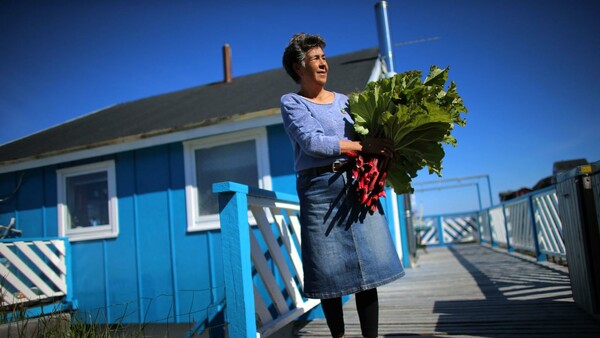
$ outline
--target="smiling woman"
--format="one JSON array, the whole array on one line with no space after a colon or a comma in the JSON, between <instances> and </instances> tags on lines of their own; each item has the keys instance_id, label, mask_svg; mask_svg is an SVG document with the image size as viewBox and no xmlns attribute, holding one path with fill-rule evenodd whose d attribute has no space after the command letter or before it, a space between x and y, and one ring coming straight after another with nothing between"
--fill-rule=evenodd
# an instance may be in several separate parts
<instances>
[{"instance_id":1,"label":"smiling woman","mask_svg":"<svg viewBox=\"0 0 600 338\"><path fill-rule=\"evenodd\" d=\"M301 63L295 63L293 67L296 73L302 75L299 75L301 79L305 79L305 83L309 79L318 86L324 86L327 80L328 66L325 54L321 47L316 47L309 50ZM302 88L300 94L306 97L313 98L309 95L315 94L315 92L303 92L303 90L307 90L309 88ZM325 91L325 97L320 98L320 100L327 101L332 98L331 92Z\"/></svg>"},{"instance_id":2,"label":"smiling woman","mask_svg":"<svg viewBox=\"0 0 600 338\"><path fill-rule=\"evenodd\" d=\"M363 337L374 337L378 336L378 308L377 287L397 279L404 275L404 270L395 251L385 216L382 212L372 214L358 202L357 197L351 190L352 181L350 170L352 165L347 156L348 152L375 153L385 156L391 154L389 140L361 142L355 141L354 123L347 107L348 96L324 89L329 69L324 51L325 42L319 35L295 34L284 53L283 62L286 71L300 87L298 92L284 95L281 99L281 111L285 129L293 145L297 176L296 187L300 202L300 215L304 276L304 295L308 298L320 299L327 322L333 337L343 337L345 332L341 296L355 294L356 301Z\"/></svg>"}]
</instances>

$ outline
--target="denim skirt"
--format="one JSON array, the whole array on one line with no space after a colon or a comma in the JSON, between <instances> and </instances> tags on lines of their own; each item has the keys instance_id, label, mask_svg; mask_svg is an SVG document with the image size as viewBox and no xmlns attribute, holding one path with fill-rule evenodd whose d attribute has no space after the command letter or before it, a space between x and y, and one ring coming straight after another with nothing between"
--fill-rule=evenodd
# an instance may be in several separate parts
<instances>
[{"instance_id":1,"label":"denim skirt","mask_svg":"<svg viewBox=\"0 0 600 338\"><path fill-rule=\"evenodd\" d=\"M324 299L338 297L374 288L398 279L404 275L404 270L395 249L385 217L379 210L372 215L358 203L356 195L351 184L351 177L348 172L315 175L298 175L297 180L297 190L300 202L300 214L302 249L302 257L304 273L304 296L308 298Z\"/></svg>"}]
</instances>

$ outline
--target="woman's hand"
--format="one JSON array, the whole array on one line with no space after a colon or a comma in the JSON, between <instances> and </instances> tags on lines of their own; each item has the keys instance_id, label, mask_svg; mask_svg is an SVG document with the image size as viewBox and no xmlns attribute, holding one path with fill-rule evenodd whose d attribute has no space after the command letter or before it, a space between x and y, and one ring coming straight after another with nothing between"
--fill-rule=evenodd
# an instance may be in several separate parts
<instances>
[{"instance_id":1,"label":"woman's hand","mask_svg":"<svg viewBox=\"0 0 600 338\"><path fill-rule=\"evenodd\" d=\"M394 152L394 144L392 140L383 138L369 138L360 142L362 146L361 152L366 154L381 155L389 158L393 158Z\"/></svg>"},{"instance_id":2,"label":"woman's hand","mask_svg":"<svg viewBox=\"0 0 600 338\"><path fill-rule=\"evenodd\" d=\"M359 153L358 152L366 154L381 155L389 158L393 158L394 154L394 142L388 139L370 138L362 141L349 141L341 140L340 143L341 154L355 153Z\"/></svg>"}]
</instances>

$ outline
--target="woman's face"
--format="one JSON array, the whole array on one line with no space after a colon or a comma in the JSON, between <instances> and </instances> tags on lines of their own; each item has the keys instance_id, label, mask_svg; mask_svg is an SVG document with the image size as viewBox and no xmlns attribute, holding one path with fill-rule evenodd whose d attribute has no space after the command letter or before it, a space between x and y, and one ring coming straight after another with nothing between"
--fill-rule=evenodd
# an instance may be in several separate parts
<instances>
[{"instance_id":1,"label":"woman's face","mask_svg":"<svg viewBox=\"0 0 600 338\"><path fill-rule=\"evenodd\" d=\"M304 59L304 66L296 63L295 68L300 78L300 84L313 84L315 83L324 86L327 80L328 66L325 55L321 47L315 47L308 51Z\"/></svg>"}]
</instances>

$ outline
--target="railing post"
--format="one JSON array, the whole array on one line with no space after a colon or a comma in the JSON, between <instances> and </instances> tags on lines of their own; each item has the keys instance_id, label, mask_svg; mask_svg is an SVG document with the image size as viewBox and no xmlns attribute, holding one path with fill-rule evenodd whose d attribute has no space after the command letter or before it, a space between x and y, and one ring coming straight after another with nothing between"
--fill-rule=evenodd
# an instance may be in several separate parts
<instances>
[{"instance_id":1,"label":"railing post","mask_svg":"<svg viewBox=\"0 0 600 338\"><path fill-rule=\"evenodd\" d=\"M479 207L480 212L482 209L482 207L481 196L479 183L476 183L477 192Z\"/></svg>"},{"instance_id":2,"label":"railing post","mask_svg":"<svg viewBox=\"0 0 600 338\"><path fill-rule=\"evenodd\" d=\"M529 208L532 227L533 235L534 248L535 254L537 261L545 261L546 259L545 254L541 252L538 236L538 231L536 222L535 217L535 211L533 201L531 194L527 197L528 199L528 204Z\"/></svg>"},{"instance_id":3,"label":"railing post","mask_svg":"<svg viewBox=\"0 0 600 338\"><path fill-rule=\"evenodd\" d=\"M212 190L218 194L223 253L223 264L226 298L226 305L225 309L228 337L256 337L256 324L253 283L251 273L252 269L248 215L247 186L230 182L215 183Z\"/></svg>"},{"instance_id":4,"label":"railing post","mask_svg":"<svg viewBox=\"0 0 600 338\"><path fill-rule=\"evenodd\" d=\"M441 246L445 246L444 235L443 227L442 216L437 216L437 224L438 228L439 244Z\"/></svg>"},{"instance_id":5,"label":"railing post","mask_svg":"<svg viewBox=\"0 0 600 338\"><path fill-rule=\"evenodd\" d=\"M508 229L508 224L506 216L505 204L503 202L502 206L502 210L504 221L505 231L506 235L507 251L510 252L514 252L514 249L512 245L511 246L509 227Z\"/></svg>"},{"instance_id":6,"label":"railing post","mask_svg":"<svg viewBox=\"0 0 600 338\"><path fill-rule=\"evenodd\" d=\"M489 175L485 175L487 182L489 195L490 201L490 209L493 205L492 194L491 188L491 184L490 180Z\"/></svg>"},{"instance_id":7,"label":"railing post","mask_svg":"<svg viewBox=\"0 0 600 338\"><path fill-rule=\"evenodd\" d=\"M76 301L73 296L73 274L71 252L71 245L67 237L62 237L60 238L63 242L65 247L65 255L64 260L65 258L66 276L66 283L67 291L65 297L65 301L75 308L77 308Z\"/></svg>"}]
</instances>

